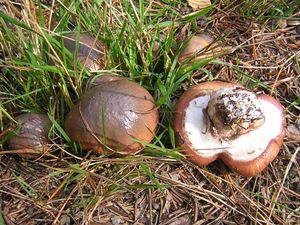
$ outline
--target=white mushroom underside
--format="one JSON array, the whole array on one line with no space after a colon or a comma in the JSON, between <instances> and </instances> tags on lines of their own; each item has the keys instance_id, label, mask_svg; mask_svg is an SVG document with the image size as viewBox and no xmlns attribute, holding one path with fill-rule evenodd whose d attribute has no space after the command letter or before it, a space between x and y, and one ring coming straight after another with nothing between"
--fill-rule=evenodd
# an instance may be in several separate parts
<instances>
[{"instance_id":1,"label":"white mushroom underside","mask_svg":"<svg viewBox=\"0 0 300 225\"><path fill-rule=\"evenodd\" d=\"M256 129L240 136L233 140L228 141L222 140L222 142L216 137L212 136L208 130L206 133L207 125L203 111L207 106L210 99L210 95L205 95L194 99L189 104L186 110L185 123L185 130L191 143L193 148L197 150L198 154L204 157L208 157L223 152L229 155L233 159L239 161L250 161L256 158L262 154L268 145L271 139L273 139L281 133L282 127L281 113L274 105L267 101L263 100L259 100L262 106L261 110L265 116L265 121L263 125Z\"/></svg>"}]
</instances>

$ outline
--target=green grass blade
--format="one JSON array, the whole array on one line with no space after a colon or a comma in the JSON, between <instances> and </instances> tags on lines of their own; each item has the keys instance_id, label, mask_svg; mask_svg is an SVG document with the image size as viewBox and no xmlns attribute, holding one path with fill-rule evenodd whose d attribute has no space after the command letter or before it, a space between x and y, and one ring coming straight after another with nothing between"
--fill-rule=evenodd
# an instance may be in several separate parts
<instances>
[{"instance_id":1,"label":"green grass blade","mask_svg":"<svg viewBox=\"0 0 300 225\"><path fill-rule=\"evenodd\" d=\"M67 142L72 142L71 140L64 130L57 122L54 118L55 117L52 117L48 112L48 116L51 121L52 122L54 126L59 132Z\"/></svg>"},{"instance_id":2,"label":"green grass blade","mask_svg":"<svg viewBox=\"0 0 300 225\"><path fill-rule=\"evenodd\" d=\"M0 207L0 225L5 225L4 218L3 217L3 213Z\"/></svg>"},{"instance_id":3,"label":"green grass blade","mask_svg":"<svg viewBox=\"0 0 300 225\"><path fill-rule=\"evenodd\" d=\"M200 17L202 17L208 14L215 6L214 4L211 5L205 8L195 12L189 14L182 17L182 22L188 23L189 22L195 21L196 20Z\"/></svg>"},{"instance_id":4,"label":"green grass blade","mask_svg":"<svg viewBox=\"0 0 300 225\"><path fill-rule=\"evenodd\" d=\"M11 17L4 13L0 11L0 17L3 18L4 21L9 22L15 25L25 29L26 30L32 32L36 34L39 34L32 29L26 25L20 22L16 19Z\"/></svg>"},{"instance_id":5,"label":"green grass blade","mask_svg":"<svg viewBox=\"0 0 300 225\"><path fill-rule=\"evenodd\" d=\"M150 179L156 186L156 188L158 188L162 191L166 190L165 189L165 187L163 187L155 177L152 172L149 166L143 163L141 163L140 166L141 168L146 174Z\"/></svg>"},{"instance_id":6,"label":"green grass blade","mask_svg":"<svg viewBox=\"0 0 300 225\"><path fill-rule=\"evenodd\" d=\"M33 188L20 176L18 176L14 175L14 178L15 176L17 182L19 183L22 188L31 198L36 199L38 196L37 191Z\"/></svg>"}]
</instances>

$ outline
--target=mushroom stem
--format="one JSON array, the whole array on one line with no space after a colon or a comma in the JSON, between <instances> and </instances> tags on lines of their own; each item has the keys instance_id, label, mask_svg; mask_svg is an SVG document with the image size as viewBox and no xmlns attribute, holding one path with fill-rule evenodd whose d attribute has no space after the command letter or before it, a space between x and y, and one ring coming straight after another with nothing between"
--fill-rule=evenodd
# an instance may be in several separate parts
<instances>
[{"instance_id":1,"label":"mushroom stem","mask_svg":"<svg viewBox=\"0 0 300 225\"><path fill-rule=\"evenodd\" d=\"M237 138L241 135L246 133L259 127L264 123L264 116L261 107L260 103L255 94L251 92L239 87L233 88L223 88L212 94L208 104L207 111L208 117L212 126L210 130L214 136L217 136L221 139L228 140Z\"/></svg>"},{"instance_id":2,"label":"mushroom stem","mask_svg":"<svg viewBox=\"0 0 300 225\"><path fill-rule=\"evenodd\" d=\"M227 82L215 81L201 83L193 87L184 93L176 104L176 109L174 117L174 129L177 144L181 146L183 153L187 155L190 160L200 166L205 166L219 158L227 165L235 171L245 176L255 176L260 172L275 158L279 151L286 131L286 125L284 108L277 100L270 96L264 95L257 95L248 91L240 85ZM213 132L214 128L218 133L217 138Z\"/></svg>"}]
</instances>

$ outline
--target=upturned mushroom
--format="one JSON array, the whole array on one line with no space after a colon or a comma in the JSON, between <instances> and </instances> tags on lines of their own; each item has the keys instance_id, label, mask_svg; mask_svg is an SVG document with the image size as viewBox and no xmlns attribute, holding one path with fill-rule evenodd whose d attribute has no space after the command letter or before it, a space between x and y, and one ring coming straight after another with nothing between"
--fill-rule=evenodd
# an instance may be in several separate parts
<instances>
[{"instance_id":1,"label":"upturned mushroom","mask_svg":"<svg viewBox=\"0 0 300 225\"><path fill-rule=\"evenodd\" d=\"M70 111L66 117L64 126L67 133L72 140L80 144L81 148L85 150L91 150L98 154L102 154L105 150L120 154L134 154L143 148L145 143L149 143L153 138L158 122L158 112L154 103L154 99L147 90L136 83L127 79L120 77L108 75L103 75L94 80L95 82L74 107Z\"/></svg>"},{"instance_id":2,"label":"upturned mushroom","mask_svg":"<svg viewBox=\"0 0 300 225\"><path fill-rule=\"evenodd\" d=\"M63 39L65 48L66 48L73 54L75 54L76 48L78 43L78 55L77 55L79 62L83 65L88 69L92 71L100 70L104 68L105 64L106 56L108 49L106 45L101 41L92 36L91 36L87 34L80 34L77 40L77 35L74 33L73 33L66 35Z\"/></svg>"},{"instance_id":3,"label":"upturned mushroom","mask_svg":"<svg viewBox=\"0 0 300 225\"><path fill-rule=\"evenodd\" d=\"M232 169L238 173L245 176L254 176L261 172L277 156L284 138L286 129L285 111L279 102L271 96L263 95L257 95L238 84L216 81L212 81L199 84L191 88L182 95L177 104L174 119L174 129L176 133L176 140L191 161L200 166L205 166L219 158Z\"/></svg>"},{"instance_id":4,"label":"upturned mushroom","mask_svg":"<svg viewBox=\"0 0 300 225\"><path fill-rule=\"evenodd\" d=\"M51 122L47 115L41 114L31 113L27 113L17 116L15 119L18 123L15 129L16 134L13 137L9 139L8 143L8 147L12 150L17 150L19 151L18 155L28 158L36 158L40 156L44 153L49 150L49 146L50 142L48 138L48 134L51 127Z\"/></svg>"}]
</instances>

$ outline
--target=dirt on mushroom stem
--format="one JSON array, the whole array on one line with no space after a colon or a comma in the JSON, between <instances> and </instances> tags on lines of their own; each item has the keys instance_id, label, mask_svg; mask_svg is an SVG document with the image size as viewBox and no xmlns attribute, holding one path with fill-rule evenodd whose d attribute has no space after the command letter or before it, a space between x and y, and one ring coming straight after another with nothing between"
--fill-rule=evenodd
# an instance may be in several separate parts
<instances>
[{"instance_id":1,"label":"dirt on mushroom stem","mask_svg":"<svg viewBox=\"0 0 300 225\"><path fill-rule=\"evenodd\" d=\"M228 140L233 139L237 137L242 134L246 133L262 125L264 121L264 116L261 110L261 106L255 94L242 88L225 88L219 90L211 96L208 106L206 110L211 124L212 133L221 139Z\"/></svg>"}]
</instances>

